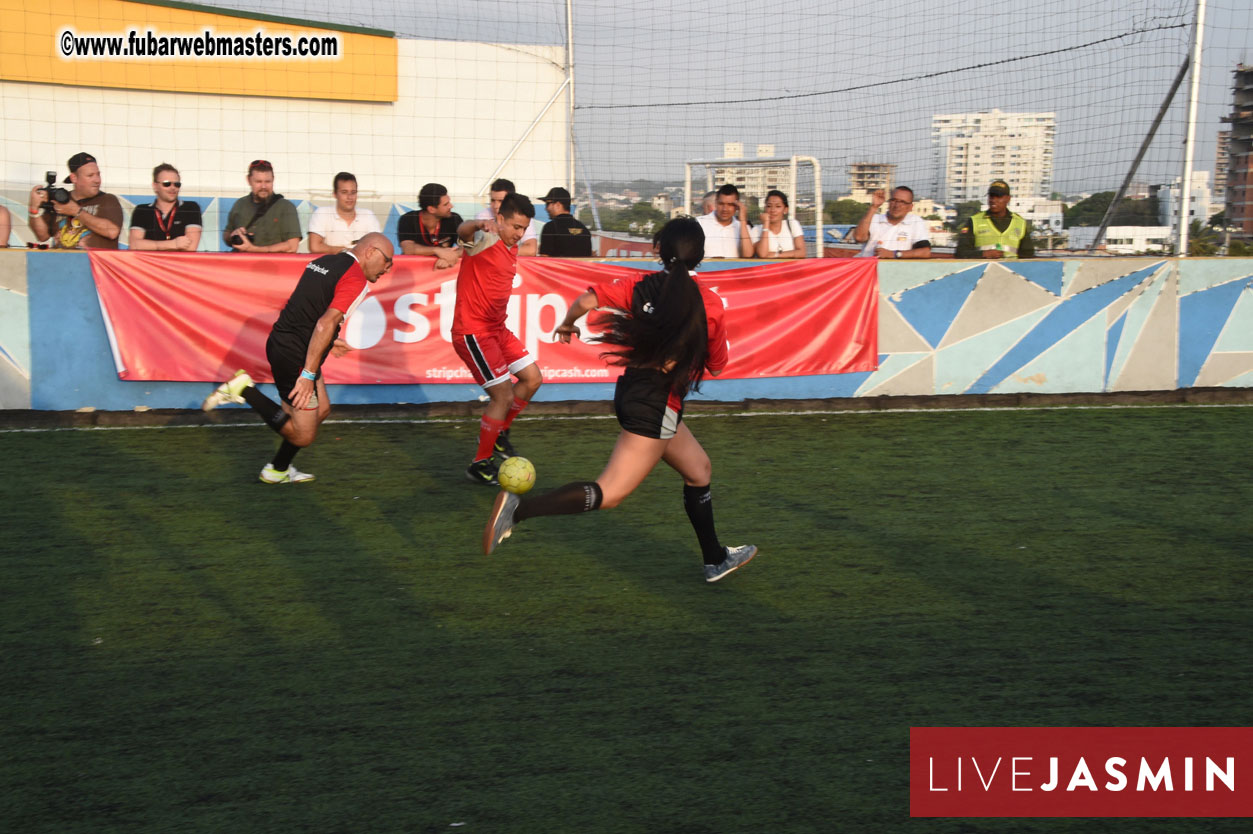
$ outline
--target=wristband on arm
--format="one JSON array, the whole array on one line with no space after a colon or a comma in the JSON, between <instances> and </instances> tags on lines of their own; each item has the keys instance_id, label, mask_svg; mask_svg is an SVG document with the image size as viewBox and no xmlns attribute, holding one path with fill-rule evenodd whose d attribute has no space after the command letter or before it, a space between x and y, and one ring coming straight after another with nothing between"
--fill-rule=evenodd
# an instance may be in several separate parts
<instances>
[{"instance_id":1,"label":"wristband on arm","mask_svg":"<svg viewBox=\"0 0 1253 834\"><path fill-rule=\"evenodd\" d=\"M302 369L300 374L300 378L305 379L311 381L316 381L317 376L316 373L311 372L306 369Z\"/></svg>"}]
</instances>

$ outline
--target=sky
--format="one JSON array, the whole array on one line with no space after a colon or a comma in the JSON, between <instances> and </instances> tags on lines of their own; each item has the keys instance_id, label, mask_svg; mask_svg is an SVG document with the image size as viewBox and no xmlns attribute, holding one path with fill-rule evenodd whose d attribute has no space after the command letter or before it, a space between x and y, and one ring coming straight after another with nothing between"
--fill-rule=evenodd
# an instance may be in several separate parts
<instances>
[{"instance_id":1,"label":"sky","mask_svg":"<svg viewBox=\"0 0 1253 834\"><path fill-rule=\"evenodd\" d=\"M740 0L689 0L671 5L634 0L574 0L575 127L581 178L682 180L684 160L719 157L723 141L775 144L778 155L815 155L823 165L824 186L839 188L847 165L857 160L896 162L899 178L927 191L936 174L929 127L932 114L989 110L1056 113L1055 189L1067 193L1113 189L1121 181L1191 44L1195 3L1187 0L1040 0L1032 4L971 0L938 0L909 7L885 6L868 15L864 4L810 0L768 5ZM273 0L265 10L270 14L393 30L399 37L565 44L565 0L472 0L429 7L389 0L360 0L352 5L314 0ZM1253 61L1253 5L1244 0L1211 0L1206 9L1195 166L1212 171L1216 134L1231 105L1231 70L1238 61ZM1184 83L1136 177L1151 184L1179 176L1188 85ZM212 5L248 10L252 3L222 0Z\"/></svg>"}]
</instances>

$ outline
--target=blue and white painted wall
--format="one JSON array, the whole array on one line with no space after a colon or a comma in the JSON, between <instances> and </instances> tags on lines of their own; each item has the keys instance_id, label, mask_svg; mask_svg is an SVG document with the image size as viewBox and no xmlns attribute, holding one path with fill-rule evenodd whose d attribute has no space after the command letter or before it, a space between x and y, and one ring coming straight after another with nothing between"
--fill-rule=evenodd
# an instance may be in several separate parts
<instances>
[{"instance_id":1,"label":"blue and white painted wall","mask_svg":"<svg viewBox=\"0 0 1253 834\"><path fill-rule=\"evenodd\" d=\"M707 380L699 398L722 401L911 395L1157 391L1194 387L1253 387L1253 259L1127 259L1032 260L1012 265L951 260L880 264L880 368L870 373L754 380ZM54 410L198 407L208 383L123 382L117 379L86 254L0 251L0 408ZM333 401L347 404L473 401L480 392L473 385L332 386ZM612 384L549 384L541 389L538 400L606 400L612 398ZM735 268L745 263L708 264L703 270Z\"/></svg>"}]
</instances>

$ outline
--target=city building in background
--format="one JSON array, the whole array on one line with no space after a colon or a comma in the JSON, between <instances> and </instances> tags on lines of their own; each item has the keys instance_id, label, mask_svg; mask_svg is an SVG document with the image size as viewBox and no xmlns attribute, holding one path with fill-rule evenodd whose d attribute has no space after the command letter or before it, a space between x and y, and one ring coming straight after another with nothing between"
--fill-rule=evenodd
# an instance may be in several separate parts
<instances>
[{"instance_id":1,"label":"city building in background","mask_svg":"<svg viewBox=\"0 0 1253 834\"><path fill-rule=\"evenodd\" d=\"M1172 250L1174 229L1169 226L1112 226L1107 228L1098 251L1119 255L1130 255L1148 253L1164 253ZM1095 226L1076 226L1067 230L1068 238L1068 248L1073 251L1085 251L1091 246L1099 227Z\"/></svg>"},{"instance_id":2,"label":"city building in background","mask_svg":"<svg viewBox=\"0 0 1253 834\"><path fill-rule=\"evenodd\" d=\"M932 138L936 180L933 197L941 202L951 204L984 199L988 184L996 179L1006 180L1014 198L1038 197L1048 198L1052 189L1055 136L1055 113L1008 113L994 109L975 113L938 114L932 117Z\"/></svg>"},{"instance_id":3,"label":"city building in background","mask_svg":"<svg viewBox=\"0 0 1253 834\"><path fill-rule=\"evenodd\" d=\"M777 166L741 166L729 165L712 169L715 185L734 184L740 191L742 197L755 199L759 205L763 205L768 191L774 189L787 190L790 182L790 165L782 164ZM744 147L742 142L725 142L723 150L723 159L729 161L744 158ZM776 151L774 144L757 144L756 149L756 159L772 159ZM789 195L793 200L797 195Z\"/></svg>"},{"instance_id":4,"label":"city building in background","mask_svg":"<svg viewBox=\"0 0 1253 834\"><path fill-rule=\"evenodd\" d=\"M1189 221L1195 220L1205 224L1213 214L1220 210L1213 203L1210 185L1210 171L1198 171L1192 172L1191 191L1187 208ZM1177 176L1174 180L1154 187L1153 191L1158 200L1158 218L1160 223L1176 228L1179 224L1181 179Z\"/></svg>"},{"instance_id":5,"label":"city building in background","mask_svg":"<svg viewBox=\"0 0 1253 834\"><path fill-rule=\"evenodd\" d=\"M1229 164L1231 130L1218 131L1217 136L1213 190L1213 199L1215 203L1221 204L1225 203Z\"/></svg>"},{"instance_id":6,"label":"city building in background","mask_svg":"<svg viewBox=\"0 0 1253 834\"><path fill-rule=\"evenodd\" d=\"M1228 225L1235 228L1240 235L1253 237L1253 160L1253 67L1240 63L1233 72L1233 104L1231 114L1223 119L1231 125L1225 200L1225 208Z\"/></svg>"},{"instance_id":7,"label":"city building in background","mask_svg":"<svg viewBox=\"0 0 1253 834\"><path fill-rule=\"evenodd\" d=\"M895 181L896 164L871 162L857 162L849 165L848 174L850 193L849 199L861 202L869 202L871 193L876 190L881 189L890 194Z\"/></svg>"}]
</instances>

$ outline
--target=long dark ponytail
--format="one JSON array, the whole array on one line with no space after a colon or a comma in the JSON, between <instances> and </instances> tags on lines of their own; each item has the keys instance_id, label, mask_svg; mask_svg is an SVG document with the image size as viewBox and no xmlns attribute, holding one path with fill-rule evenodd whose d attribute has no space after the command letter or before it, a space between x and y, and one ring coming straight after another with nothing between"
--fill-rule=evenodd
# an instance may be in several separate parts
<instances>
[{"instance_id":1,"label":"long dark ponytail","mask_svg":"<svg viewBox=\"0 0 1253 834\"><path fill-rule=\"evenodd\" d=\"M690 273L703 260L705 235L700 225L693 217L671 219L654 238L664 265L663 271L647 276L643 281L652 283L656 290L643 309L633 309L630 315L615 314L602 339L604 343L620 346L621 350L607 352L604 357L616 364L661 370L666 377L671 391L681 397L698 388L703 375L708 353L708 327L704 304L698 285Z\"/></svg>"}]
</instances>

